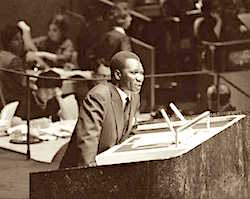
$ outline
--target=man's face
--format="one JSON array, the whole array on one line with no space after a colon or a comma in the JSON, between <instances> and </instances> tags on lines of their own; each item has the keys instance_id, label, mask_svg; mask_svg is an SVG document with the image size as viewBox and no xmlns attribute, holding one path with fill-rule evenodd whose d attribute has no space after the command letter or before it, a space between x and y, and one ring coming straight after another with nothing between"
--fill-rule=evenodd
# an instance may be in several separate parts
<instances>
[{"instance_id":1,"label":"man's face","mask_svg":"<svg viewBox=\"0 0 250 199\"><path fill-rule=\"evenodd\" d=\"M57 25L53 24L51 24L50 23L48 32L48 36L52 41L56 42L60 41L62 34L60 30Z\"/></svg>"},{"instance_id":2,"label":"man's face","mask_svg":"<svg viewBox=\"0 0 250 199\"><path fill-rule=\"evenodd\" d=\"M211 12L214 13L221 14L223 10L222 6L220 2L221 1L216 0L214 1L212 1L211 6Z\"/></svg>"},{"instance_id":3,"label":"man's face","mask_svg":"<svg viewBox=\"0 0 250 199\"><path fill-rule=\"evenodd\" d=\"M123 70L119 72L121 72L120 87L126 92L131 93L139 93L141 89L144 79L144 70L142 64L138 60L130 58L125 61L125 66Z\"/></svg>"},{"instance_id":4,"label":"man's face","mask_svg":"<svg viewBox=\"0 0 250 199\"><path fill-rule=\"evenodd\" d=\"M12 39L9 44L9 48L11 51L12 52L16 54L17 55L21 55L23 51L24 45L22 36L20 32L17 32L15 36Z\"/></svg>"}]
</instances>

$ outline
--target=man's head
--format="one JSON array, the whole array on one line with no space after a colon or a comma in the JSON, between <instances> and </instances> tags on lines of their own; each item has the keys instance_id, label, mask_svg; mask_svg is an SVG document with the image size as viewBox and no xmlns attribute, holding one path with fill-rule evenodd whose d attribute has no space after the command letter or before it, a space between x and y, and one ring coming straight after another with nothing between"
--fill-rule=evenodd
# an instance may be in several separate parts
<instances>
[{"instance_id":1,"label":"man's head","mask_svg":"<svg viewBox=\"0 0 250 199\"><path fill-rule=\"evenodd\" d=\"M15 25L6 25L2 31L1 32L1 40L4 50L10 51L11 52L17 55L21 55L24 49L24 45L22 36L22 32L21 29L17 28L19 27Z\"/></svg>"},{"instance_id":2,"label":"man's head","mask_svg":"<svg viewBox=\"0 0 250 199\"><path fill-rule=\"evenodd\" d=\"M202 11L206 14L213 13L222 14L223 10L223 5L222 1L218 0L203 0L202 3Z\"/></svg>"},{"instance_id":3,"label":"man's head","mask_svg":"<svg viewBox=\"0 0 250 199\"><path fill-rule=\"evenodd\" d=\"M45 72L43 72L39 74L39 77L37 81L36 82L37 88L38 86L37 94L40 100L41 100L45 103L49 100L56 96L56 93L57 89L62 87L62 80L60 80L60 75L57 73L51 70Z\"/></svg>"},{"instance_id":4,"label":"man's head","mask_svg":"<svg viewBox=\"0 0 250 199\"><path fill-rule=\"evenodd\" d=\"M124 92L129 93L139 93L141 89L144 79L144 70L141 62L139 57L135 54L129 51L120 51L113 56L111 60L111 66L110 64L111 72L111 78L112 82L121 88Z\"/></svg>"},{"instance_id":5,"label":"man's head","mask_svg":"<svg viewBox=\"0 0 250 199\"><path fill-rule=\"evenodd\" d=\"M217 90L216 85L211 85L213 86L208 87L207 91L208 103L209 109L215 112L217 111ZM231 92L228 86L224 84L220 84L219 86L219 90L220 106L223 106L221 107L228 105L230 103L231 93Z\"/></svg>"},{"instance_id":6,"label":"man's head","mask_svg":"<svg viewBox=\"0 0 250 199\"><path fill-rule=\"evenodd\" d=\"M111 22L113 26L117 26L122 27L125 29L128 29L131 23L132 19L131 14L130 16L130 11L126 2L120 2L116 4L115 5L112 9L109 17Z\"/></svg>"},{"instance_id":7,"label":"man's head","mask_svg":"<svg viewBox=\"0 0 250 199\"><path fill-rule=\"evenodd\" d=\"M66 16L59 14L57 14L53 16L49 22L48 33L48 38L54 42L59 42L63 40L65 38L68 31L68 18Z\"/></svg>"}]
</instances>

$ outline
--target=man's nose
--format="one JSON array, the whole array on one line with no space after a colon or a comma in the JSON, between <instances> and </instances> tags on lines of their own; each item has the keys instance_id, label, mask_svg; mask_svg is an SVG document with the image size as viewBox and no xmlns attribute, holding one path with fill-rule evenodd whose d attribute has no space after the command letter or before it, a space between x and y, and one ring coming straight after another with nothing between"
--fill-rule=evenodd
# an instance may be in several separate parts
<instances>
[{"instance_id":1,"label":"man's nose","mask_svg":"<svg viewBox=\"0 0 250 199\"><path fill-rule=\"evenodd\" d=\"M144 74L138 74L136 78L138 80L136 81L143 82L144 80Z\"/></svg>"}]
</instances>

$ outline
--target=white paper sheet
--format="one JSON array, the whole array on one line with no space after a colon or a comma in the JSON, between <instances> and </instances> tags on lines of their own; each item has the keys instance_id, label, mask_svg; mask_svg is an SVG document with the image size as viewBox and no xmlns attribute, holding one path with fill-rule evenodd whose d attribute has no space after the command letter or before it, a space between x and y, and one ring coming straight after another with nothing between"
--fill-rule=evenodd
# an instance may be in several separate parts
<instances>
[{"instance_id":1,"label":"white paper sheet","mask_svg":"<svg viewBox=\"0 0 250 199\"><path fill-rule=\"evenodd\" d=\"M1 109L1 114L0 119L3 120L9 120L9 121L13 119L11 118L13 118L19 103L18 101L14 101L16 102L12 102L4 106L2 110Z\"/></svg>"}]
</instances>

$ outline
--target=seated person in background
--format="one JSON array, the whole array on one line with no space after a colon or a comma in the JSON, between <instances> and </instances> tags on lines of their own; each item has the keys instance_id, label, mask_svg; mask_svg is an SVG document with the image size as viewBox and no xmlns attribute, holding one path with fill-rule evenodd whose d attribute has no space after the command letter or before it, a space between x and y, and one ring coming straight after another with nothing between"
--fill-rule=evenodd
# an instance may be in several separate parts
<instances>
[{"instance_id":1,"label":"seated person in background","mask_svg":"<svg viewBox=\"0 0 250 199\"><path fill-rule=\"evenodd\" d=\"M1 68L15 71L20 72L24 72L27 68L27 62L37 61L39 58L29 54L25 51L24 46L24 42L22 36L25 30L22 29L16 25L6 25L1 32L1 40L3 48L0 52L0 66ZM8 103L12 101L19 101L21 96L25 95L25 77L19 74L15 74L11 72L0 71L0 79L2 87L2 91L4 98L5 102Z\"/></svg>"},{"instance_id":2,"label":"seated person in background","mask_svg":"<svg viewBox=\"0 0 250 199\"><path fill-rule=\"evenodd\" d=\"M61 117L63 120L63 113L67 110L64 110L61 101L62 103L62 96L61 98L62 93L61 89L62 85L62 80L59 79L60 75L55 72L51 70L48 71L40 73L38 79L35 84L36 84L37 88L35 90L31 90L30 97L30 119L34 119L44 117L52 117L52 121L55 121L60 119ZM22 98L17 109L16 114L18 116L22 118L23 119L27 119L27 104L26 93ZM58 78L56 79L48 79L50 78Z\"/></svg>"},{"instance_id":3,"label":"seated person in background","mask_svg":"<svg viewBox=\"0 0 250 199\"><path fill-rule=\"evenodd\" d=\"M37 55L38 55L46 60L50 66L61 66L64 68L68 69L72 69L77 68L77 54L74 48L74 46L72 42L67 36L68 26L68 22L66 16L59 14L53 16L48 25L48 32L46 36L44 36L38 37L33 40L38 50Z\"/></svg>"},{"instance_id":4,"label":"seated person in background","mask_svg":"<svg viewBox=\"0 0 250 199\"><path fill-rule=\"evenodd\" d=\"M96 78L96 82L95 80L94 84L97 84L103 81L104 80L109 80L111 77L111 73L110 68L102 64L102 66L101 64L98 68L97 67L95 72L94 70L94 78Z\"/></svg>"},{"instance_id":5,"label":"seated person in background","mask_svg":"<svg viewBox=\"0 0 250 199\"><path fill-rule=\"evenodd\" d=\"M110 66L110 61L112 56L118 52L121 51L131 51L132 49L130 39L128 35L126 34L125 30L128 29L131 23L132 19L127 3L123 2L119 2L121 3L118 3L113 7L109 16L109 21L111 26L111 30L107 32L102 36L100 40L91 47L90 48L88 54L89 57L95 61L93 61L94 67L94 71L98 71L98 68L102 65L106 66L106 67Z\"/></svg>"},{"instance_id":6,"label":"seated person in background","mask_svg":"<svg viewBox=\"0 0 250 199\"><path fill-rule=\"evenodd\" d=\"M198 41L209 41L211 42L226 41L244 39L248 37L247 28L241 23L242 22L238 19L236 11L235 13L230 12L233 10L224 4L224 1L216 0L203 0L202 6L202 10L203 18L197 28L197 33L196 38L197 36Z\"/></svg>"},{"instance_id":7,"label":"seated person in background","mask_svg":"<svg viewBox=\"0 0 250 199\"><path fill-rule=\"evenodd\" d=\"M73 133L67 149L60 164L60 168L64 168L78 166L95 166L96 164L95 159L96 155L125 140L130 134L132 129L136 122L136 116L139 111L140 101L139 93L141 89L144 79L144 70L141 62L138 56L131 52L127 51L122 51L117 53L112 57L110 66L111 70L111 82L104 81L96 86L88 92L80 107L79 119Z\"/></svg>"},{"instance_id":8,"label":"seated person in background","mask_svg":"<svg viewBox=\"0 0 250 199\"><path fill-rule=\"evenodd\" d=\"M224 84L220 84L219 86L219 90L220 106L218 111L217 106L217 94L216 85L209 86L207 90L208 106L209 110L212 112L220 112L235 111L236 109L235 107L231 105L230 100L231 96L231 92L229 88L229 87Z\"/></svg>"},{"instance_id":9,"label":"seated person in background","mask_svg":"<svg viewBox=\"0 0 250 199\"><path fill-rule=\"evenodd\" d=\"M110 68L103 65L101 65L96 72L95 70L93 75L94 81L93 79L91 80L84 79L82 76L78 75L73 76L70 78L77 78L76 82L74 84L74 89L75 93L74 93L79 106L80 108L81 104L82 101L85 97L88 91L93 87L99 83L106 80L110 80L111 76L110 72ZM80 80L81 79L83 80Z\"/></svg>"}]
</instances>

